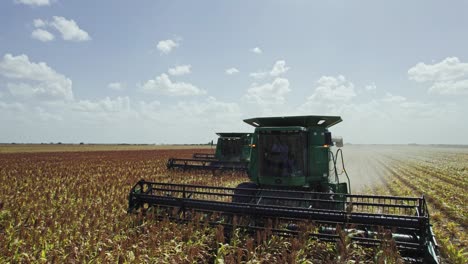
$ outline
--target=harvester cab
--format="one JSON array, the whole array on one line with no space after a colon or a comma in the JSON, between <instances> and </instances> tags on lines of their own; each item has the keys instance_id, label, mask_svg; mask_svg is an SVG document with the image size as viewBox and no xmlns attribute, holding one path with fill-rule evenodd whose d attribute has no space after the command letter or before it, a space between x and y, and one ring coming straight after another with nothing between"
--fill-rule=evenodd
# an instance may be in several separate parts
<instances>
[{"instance_id":1,"label":"harvester cab","mask_svg":"<svg viewBox=\"0 0 468 264\"><path fill-rule=\"evenodd\" d=\"M251 133L216 133L219 137L217 141L215 154L215 158L219 161L231 161L248 162L250 159L250 146L252 138Z\"/></svg>"},{"instance_id":2,"label":"harvester cab","mask_svg":"<svg viewBox=\"0 0 468 264\"><path fill-rule=\"evenodd\" d=\"M333 138L327 129L343 120L337 116L295 116L293 117L263 117L243 120L255 127L255 132L250 135L248 173L249 181L241 183L235 188L139 181L132 189L129 196L129 212L152 213L154 217L184 223L188 221L198 221L215 226L222 225L226 231L236 228L255 233L265 229L270 233L282 236L303 235L325 242L341 242L344 233L350 241L360 246L378 248L385 244L392 243L404 260L411 262L426 263L439 263L437 245L429 219L429 213L424 197L403 197L349 194L349 178L340 179L336 164L341 152L341 164L344 164L341 147L334 154L329 148L335 141L337 146L342 144L342 138Z\"/></svg>"},{"instance_id":3,"label":"harvester cab","mask_svg":"<svg viewBox=\"0 0 468 264\"><path fill-rule=\"evenodd\" d=\"M179 168L186 170L191 169L218 171L246 171L250 157L250 143L252 139L252 133L245 133L231 132L229 133L216 133L219 137L217 141L215 153L194 153L192 159L172 158L168 159L167 166L168 169Z\"/></svg>"},{"instance_id":4,"label":"harvester cab","mask_svg":"<svg viewBox=\"0 0 468 264\"><path fill-rule=\"evenodd\" d=\"M258 186L274 189L289 189L304 190L320 192L349 193L347 183L339 179L336 168L336 156L343 152L332 153L330 149L333 144L333 139L328 128L342 121L341 117L335 116L297 116L295 117L270 117L246 119L245 122L255 127L252 144L251 159L248 172L250 180Z\"/></svg>"}]
</instances>

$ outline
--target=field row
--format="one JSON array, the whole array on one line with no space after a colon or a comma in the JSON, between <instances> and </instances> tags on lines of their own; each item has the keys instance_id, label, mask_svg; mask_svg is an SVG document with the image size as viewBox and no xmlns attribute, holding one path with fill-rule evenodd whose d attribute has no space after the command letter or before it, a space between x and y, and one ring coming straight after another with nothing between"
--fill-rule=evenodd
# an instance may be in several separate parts
<instances>
[{"instance_id":1,"label":"field row","mask_svg":"<svg viewBox=\"0 0 468 264\"><path fill-rule=\"evenodd\" d=\"M434 226L434 231L438 240L443 258L450 263L467 263L468 259L468 253L466 249L468 245L468 237L466 234L467 221L468 217L467 212L466 193L460 190L458 186L444 180L451 177L449 174L453 174L453 170L444 172L440 167L440 163L435 160L429 161L425 158L410 160L406 159L404 163L402 160L387 156L381 162L382 167L387 171L388 176L384 187L378 187L374 188L374 193L386 193L391 195L410 196L419 196L424 195L428 202L432 223ZM466 178L459 177L457 182L464 182Z\"/></svg>"}]
</instances>

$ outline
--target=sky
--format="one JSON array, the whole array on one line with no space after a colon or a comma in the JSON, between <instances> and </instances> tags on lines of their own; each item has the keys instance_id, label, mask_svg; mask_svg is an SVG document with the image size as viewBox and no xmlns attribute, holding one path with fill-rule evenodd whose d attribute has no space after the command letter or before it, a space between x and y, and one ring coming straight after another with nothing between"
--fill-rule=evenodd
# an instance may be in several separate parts
<instances>
[{"instance_id":1,"label":"sky","mask_svg":"<svg viewBox=\"0 0 468 264\"><path fill-rule=\"evenodd\" d=\"M334 135L343 137L345 142L356 144L468 144L468 1L460 1L180 1L68 0L1 0L0 5L0 142L33 143L63 142L68 143L146 143L150 144L203 143L216 139L215 132L252 132L254 128L244 123L243 119L264 116L319 115L340 115L344 121L330 128Z\"/></svg>"}]
</instances>

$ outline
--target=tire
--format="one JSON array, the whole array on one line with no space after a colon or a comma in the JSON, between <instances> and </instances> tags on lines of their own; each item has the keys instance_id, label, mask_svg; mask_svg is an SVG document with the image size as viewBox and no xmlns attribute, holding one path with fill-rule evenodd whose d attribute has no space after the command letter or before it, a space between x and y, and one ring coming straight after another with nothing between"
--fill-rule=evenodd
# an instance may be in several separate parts
<instances>
[{"instance_id":1,"label":"tire","mask_svg":"<svg viewBox=\"0 0 468 264\"><path fill-rule=\"evenodd\" d=\"M239 184L234 191L234 195L232 198L232 202L235 203L250 203L252 199L252 198L256 193L258 188L257 184L256 184L252 182L245 182ZM244 190L246 189L252 189L250 190Z\"/></svg>"}]
</instances>

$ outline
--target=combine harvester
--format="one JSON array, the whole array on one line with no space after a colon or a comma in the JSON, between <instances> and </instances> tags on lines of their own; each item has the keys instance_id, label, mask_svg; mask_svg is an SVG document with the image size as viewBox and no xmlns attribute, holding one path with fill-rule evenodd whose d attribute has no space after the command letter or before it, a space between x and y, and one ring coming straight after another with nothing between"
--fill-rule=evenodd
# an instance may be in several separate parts
<instances>
[{"instance_id":1,"label":"combine harvester","mask_svg":"<svg viewBox=\"0 0 468 264\"><path fill-rule=\"evenodd\" d=\"M249 159L250 159L250 146L252 138L252 133L216 133L219 137L216 146L216 150L214 154L204 153L193 153L193 159L170 158L167 162L167 169L180 168L185 170L190 169L220 171L224 171L228 170L233 171L247 171Z\"/></svg>"},{"instance_id":2,"label":"combine harvester","mask_svg":"<svg viewBox=\"0 0 468 264\"><path fill-rule=\"evenodd\" d=\"M334 142L328 128L342 121L339 116L296 116L292 117L272 117L248 119L244 122L256 127L252 139L248 172L250 182L241 183L235 188L149 182L141 180L132 188L129 197L129 212L144 212L160 219L168 218L173 221L184 223L188 221L203 221L215 225L223 225L225 231L240 228L248 232L264 231L279 235L295 235L306 234L321 241L332 242L340 241L340 233L345 232L353 242L366 247L381 247L385 239L393 241L401 256L408 262L429 263L438 263L438 250L430 222L427 206L424 197L400 197L350 194L348 177L345 169L346 181L342 181L336 164L339 160L343 164L342 149L338 148L334 154L330 148Z\"/></svg>"}]
</instances>

